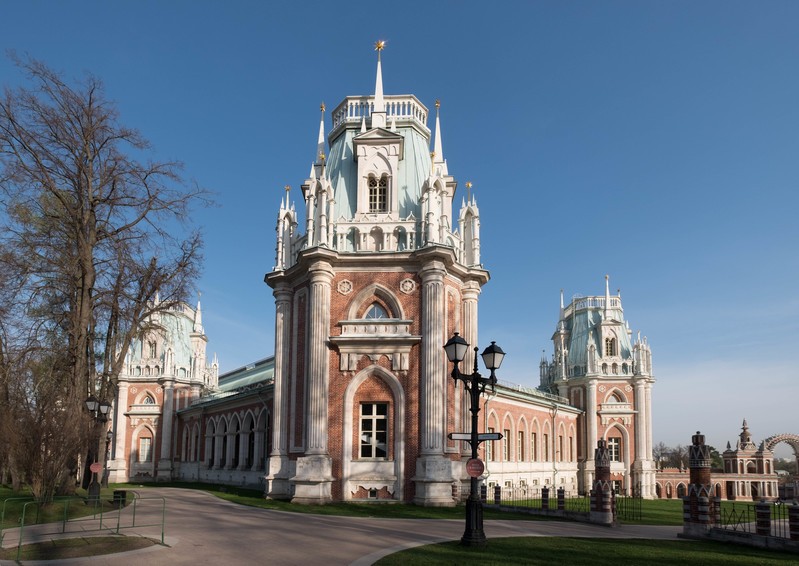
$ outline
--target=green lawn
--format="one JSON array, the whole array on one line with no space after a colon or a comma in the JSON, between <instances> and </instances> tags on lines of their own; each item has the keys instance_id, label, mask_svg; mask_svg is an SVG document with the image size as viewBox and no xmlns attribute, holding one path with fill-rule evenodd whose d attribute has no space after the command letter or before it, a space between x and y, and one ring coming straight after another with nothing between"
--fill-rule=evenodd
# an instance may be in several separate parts
<instances>
[{"instance_id":1,"label":"green lawn","mask_svg":"<svg viewBox=\"0 0 799 566\"><path fill-rule=\"evenodd\" d=\"M481 566L515 564L536 565L567 564L571 566L613 566L626 565L671 566L678 564L686 564L708 566L784 566L799 562L797 555L709 541L663 541L659 540L524 537L490 539L484 549L465 548L454 542L423 546L395 553L375 563L380 566L404 565L442 565L465 564Z\"/></svg>"}]
</instances>

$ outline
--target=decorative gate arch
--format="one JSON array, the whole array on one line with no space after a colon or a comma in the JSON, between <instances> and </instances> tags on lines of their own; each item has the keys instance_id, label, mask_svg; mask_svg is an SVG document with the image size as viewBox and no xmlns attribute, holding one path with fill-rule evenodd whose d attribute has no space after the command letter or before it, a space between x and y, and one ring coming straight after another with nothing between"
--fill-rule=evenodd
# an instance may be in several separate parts
<instances>
[{"instance_id":1,"label":"decorative gate arch","mask_svg":"<svg viewBox=\"0 0 799 566\"><path fill-rule=\"evenodd\" d=\"M764 445L768 450L773 451L774 446L780 442L784 442L788 444L792 447L795 456L799 459L799 434L782 433L780 434L774 435L768 438L764 441Z\"/></svg>"}]
</instances>

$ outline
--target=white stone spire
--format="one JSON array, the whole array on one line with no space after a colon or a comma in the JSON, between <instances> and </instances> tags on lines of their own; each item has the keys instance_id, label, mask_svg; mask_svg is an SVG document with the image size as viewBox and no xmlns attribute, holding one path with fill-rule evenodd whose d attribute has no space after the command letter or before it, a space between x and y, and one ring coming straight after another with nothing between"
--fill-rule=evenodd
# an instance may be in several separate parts
<instances>
[{"instance_id":1,"label":"white stone spire","mask_svg":"<svg viewBox=\"0 0 799 566\"><path fill-rule=\"evenodd\" d=\"M385 46L386 42L382 40L375 42L375 49L378 53L377 67L373 110L372 111L371 128L385 128L386 124L385 102L384 101L382 76L381 59L381 53Z\"/></svg>"},{"instance_id":2,"label":"white stone spire","mask_svg":"<svg viewBox=\"0 0 799 566\"><path fill-rule=\"evenodd\" d=\"M440 176L444 176L448 175L446 160L444 159L442 138L440 122L440 100L436 100L435 104L436 110L435 136L434 141L434 163L436 166L434 169L435 173Z\"/></svg>"},{"instance_id":3,"label":"white stone spire","mask_svg":"<svg viewBox=\"0 0 799 566\"><path fill-rule=\"evenodd\" d=\"M325 158L325 138L324 123L325 105L323 101L320 105L320 110L321 114L318 138L317 145L317 150L316 155L317 163L322 163Z\"/></svg>"},{"instance_id":4,"label":"white stone spire","mask_svg":"<svg viewBox=\"0 0 799 566\"><path fill-rule=\"evenodd\" d=\"M200 299L198 293L198 300L194 318L193 331L197 333L203 334L204 332L202 324L202 315Z\"/></svg>"}]
</instances>

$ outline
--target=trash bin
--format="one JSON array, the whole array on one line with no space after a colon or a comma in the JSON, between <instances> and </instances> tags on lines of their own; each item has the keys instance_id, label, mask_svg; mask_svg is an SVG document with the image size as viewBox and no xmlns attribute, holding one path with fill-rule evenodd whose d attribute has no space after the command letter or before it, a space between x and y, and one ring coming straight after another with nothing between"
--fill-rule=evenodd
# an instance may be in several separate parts
<instances>
[{"instance_id":1,"label":"trash bin","mask_svg":"<svg viewBox=\"0 0 799 566\"><path fill-rule=\"evenodd\" d=\"M127 490L114 490L113 495L113 503L116 508L123 508L126 504L127 494Z\"/></svg>"}]
</instances>

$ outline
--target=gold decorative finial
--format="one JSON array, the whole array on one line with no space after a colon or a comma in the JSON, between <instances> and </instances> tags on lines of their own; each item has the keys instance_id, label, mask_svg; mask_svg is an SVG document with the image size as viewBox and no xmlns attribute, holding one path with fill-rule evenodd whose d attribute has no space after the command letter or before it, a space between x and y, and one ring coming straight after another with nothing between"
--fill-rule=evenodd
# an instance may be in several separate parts
<instances>
[{"instance_id":1,"label":"gold decorative finial","mask_svg":"<svg viewBox=\"0 0 799 566\"><path fill-rule=\"evenodd\" d=\"M290 192L291 188L291 186L286 184L284 188L287 193Z\"/></svg>"},{"instance_id":2,"label":"gold decorative finial","mask_svg":"<svg viewBox=\"0 0 799 566\"><path fill-rule=\"evenodd\" d=\"M436 99L435 104L435 106L437 109L440 108L440 100L438 99Z\"/></svg>"},{"instance_id":3,"label":"gold decorative finial","mask_svg":"<svg viewBox=\"0 0 799 566\"><path fill-rule=\"evenodd\" d=\"M325 161L325 153L323 152L319 152L319 156L318 157L321 163Z\"/></svg>"},{"instance_id":4,"label":"gold decorative finial","mask_svg":"<svg viewBox=\"0 0 799 566\"><path fill-rule=\"evenodd\" d=\"M465 186L467 190L467 204L471 199L471 194L472 183L469 181L468 180L465 184Z\"/></svg>"},{"instance_id":5,"label":"gold decorative finial","mask_svg":"<svg viewBox=\"0 0 799 566\"><path fill-rule=\"evenodd\" d=\"M326 107L324 102L322 102L320 106L320 110L321 112L325 112Z\"/></svg>"},{"instance_id":6,"label":"gold decorative finial","mask_svg":"<svg viewBox=\"0 0 799 566\"><path fill-rule=\"evenodd\" d=\"M375 50L379 52L383 50L385 47L386 43L387 42L383 40L379 40L375 42Z\"/></svg>"},{"instance_id":7,"label":"gold decorative finial","mask_svg":"<svg viewBox=\"0 0 799 566\"><path fill-rule=\"evenodd\" d=\"M436 155L436 153L437 152L434 151L430 152L430 155L431 159L434 159Z\"/></svg>"}]
</instances>

